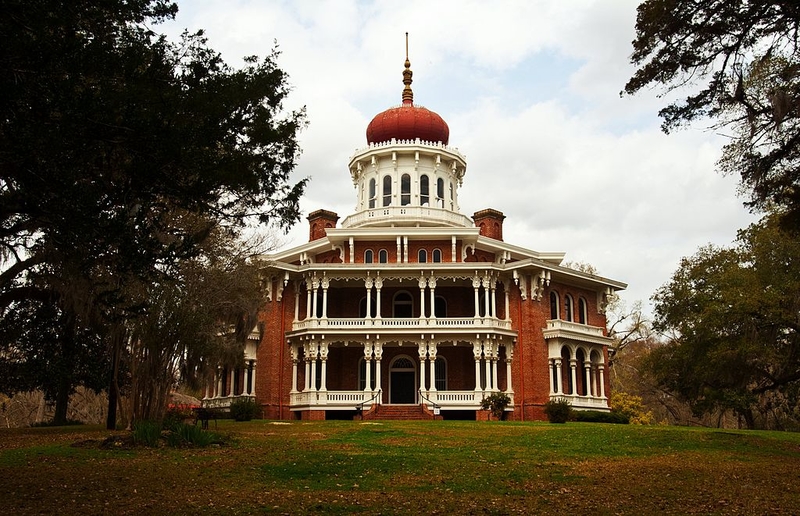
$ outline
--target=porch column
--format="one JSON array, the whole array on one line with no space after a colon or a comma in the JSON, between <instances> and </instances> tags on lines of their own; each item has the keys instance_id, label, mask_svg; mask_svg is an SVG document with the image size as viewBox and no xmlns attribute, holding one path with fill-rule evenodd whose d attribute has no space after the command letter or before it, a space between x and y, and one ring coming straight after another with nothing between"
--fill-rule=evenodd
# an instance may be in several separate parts
<instances>
[{"instance_id":1,"label":"porch column","mask_svg":"<svg viewBox=\"0 0 800 516\"><path fill-rule=\"evenodd\" d=\"M371 318L372 311L371 308L371 298L373 283L373 279L369 276L365 279L366 299L366 311L365 318Z\"/></svg>"},{"instance_id":2,"label":"porch column","mask_svg":"<svg viewBox=\"0 0 800 516\"><path fill-rule=\"evenodd\" d=\"M365 367L366 371L365 376L365 385L364 392L372 392L371 366L372 356L372 345L368 343L364 343L364 351Z\"/></svg>"},{"instance_id":3,"label":"porch column","mask_svg":"<svg viewBox=\"0 0 800 516\"><path fill-rule=\"evenodd\" d=\"M236 376L234 372L235 370L236 369L232 368L229 375L228 382L230 388L228 392L228 396L234 396L235 394L235 385L234 381L235 377Z\"/></svg>"},{"instance_id":4,"label":"porch column","mask_svg":"<svg viewBox=\"0 0 800 516\"><path fill-rule=\"evenodd\" d=\"M312 292L310 288L308 287L310 286L307 280L306 283L307 300L306 309L306 320L309 320L311 318L312 300Z\"/></svg>"},{"instance_id":5,"label":"porch column","mask_svg":"<svg viewBox=\"0 0 800 516\"><path fill-rule=\"evenodd\" d=\"M420 342L418 346L418 351L420 362L420 373L419 390L421 394L425 392L425 363L427 351L427 347L424 342Z\"/></svg>"},{"instance_id":6,"label":"porch column","mask_svg":"<svg viewBox=\"0 0 800 516\"><path fill-rule=\"evenodd\" d=\"M422 276L424 273L420 272L421 276L418 281L418 285L420 289L420 314L419 319L425 319L425 289L427 284L427 280Z\"/></svg>"},{"instance_id":7,"label":"porch column","mask_svg":"<svg viewBox=\"0 0 800 516\"><path fill-rule=\"evenodd\" d=\"M605 391L604 380L604 366L602 365L598 365L599 381L600 395L601 399L606 397Z\"/></svg>"},{"instance_id":8,"label":"porch column","mask_svg":"<svg viewBox=\"0 0 800 516\"><path fill-rule=\"evenodd\" d=\"M292 373L292 384L290 393L293 394L298 392L297 388L298 372L298 350L297 346L293 345L291 347Z\"/></svg>"},{"instance_id":9,"label":"porch column","mask_svg":"<svg viewBox=\"0 0 800 516\"><path fill-rule=\"evenodd\" d=\"M299 282L294 280L294 322L298 322L299 312L299 300L300 296L299 291Z\"/></svg>"},{"instance_id":10,"label":"porch column","mask_svg":"<svg viewBox=\"0 0 800 516\"><path fill-rule=\"evenodd\" d=\"M436 382L435 365L437 350L435 343L431 342L428 349L429 353L430 371L430 392L436 392Z\"/></svg>"},{"instance_id":11,"label":"porch column","mask_svg":"<svg viewBox=\"0 0 800 516\"><path fill-rule=\"evenodd\" d=\"M436 319L435 308L435 296L436 278L434 278L432 273L428 280L428 284L430 291L430 319Z\"/></svg>"},{"instance_id":12,"label":"porch column","mask_svg":"<svg viewBox=\"0 0 800 516\"><path fill-rule=\"evenodd\" d=\"M398 236L396 239L397 248L396 252L397 254L396 262L398 263L402 263L402 246L401 248L402 237Z\"/></svg>"},{"instance_id":13,"label":"porch column","mask_svg":"<svg viewBox=\"0 0 800 516\"><path fill-rule=\"evenodd\" d=\"M491 305L491 316L493 319L497 319L497 307L496 296L497 292L496 287L496 281L494 277L489 279L490 286L489 286Z\"/></svg>"},{"instance_id":14,"label":"porch column","mask_svg":"<svg viewBox=\"0 0 800 516\"><path fill-rule=\"evenodd\" d=\"M381 368L382 348L382 344L378 341L376 341L373 347L376 366L375 391L381 391ZM382 396L381 394L375 402L380 405Z\"/></svg>"},{"instance_id":15,"label":"porch column","mask_svg":"<svg viewBox=\"0 0 800 516\"><path fill-rule=\"evenodd\" d=\"M319 300L318 297L319 281L315 277L312 281L312 317L317 320L318 308L318 302Z\"/></svg>"},{"instance_id":16,"label":"porch column","mask_svg":"<svg viewBox=\"0 0 800 516\"><path fill-rule=\"evenodd\" d=\"M504 286L504 296L505 300L504 307L504 320L509 321L510 319L510 300L509 296L510 282L506 279L503 284Z\"/></svg>"},{"instance_id":17,"label":"porch column","mask_svg":"<svg viewBox=\"0 0 800 516\"><path fill-rule=\"evenodd\" d=\"M484 317L487 318L491 317L490 300L489 289L489 278L487 274L483 279L484 295Z\"/></svg>"},{"instance_id":18,"label":"porch column","mask_svg":"<svg viewBox=\"0 0 800 516\"><path fill-rule=\"evenodd\" d=\"M562 365L561 358L555 358L553 360L555 371L555 378L556 380L555 385L556 387L555 394L562 394L563 392Z\"/></svg>"},{"instance_id":19,"label":"porch column","mask_svg":"<svg viewBox=\"0 0 800 516\"><path fill-rule=\"evenodd\" d=\"M322 309L322 319L327 319L327 297L329 285L329 279L324 276L320 283L322 290L323 294Z\"/></svg>"},{"instance_id":20,"label":"porch column","mask_svg":"<svg viewBox=\"0 0 800 516\"><path fill-rule=\"evenodd\" d=\"M505 346L506 354L506 376L507 378L506 393L513 394L514 392L512 385L512 365L514 350L514 344ZM551 386L552 384L552 378L551 380Z\"/></svg>"},{"instance_id":21,"label":"porch column","mask_svg":"<svg viewBox=\"0 0 800 516\"><path fill-rule=\"evenodd\" d=\"M251 391L249 394L253 395L255 392L255 382L257 370L257 362L258 361L254 360L250 362L252 362L251 377Z\"/></svg>"},{"instance_id":22,"label":"porch column","mask_svg":"<svg viewBox=\"0 0 800 516\"><path fill-rule=\"evenodd\" d=\"M498 363L499 359L499 344L494 342L492 352L492 367L493 371L492 382L492 391L499 391Z\"/></svg>"},{"instance_id":23,"label":"porch column","mask_svg":"<svg viewBox=\"0 0 800 516\"><path fill-rule=\"evenodd\" d=\"M475 362L475 392L480 392L482 389L480 378L480 364L482 348L480 341L476 340L473 344L473 351Z\"/></svg>"},{"instance_id":24,"label":"porch column","mask_svg":"<svg viewBox=\"0 0 800 516\"><path fill-rule=\"evenodd\" d=\"M327 341L322 341L320 346L321 372L320 391L325 392L327 391L326 385L327 365L327 358L329 350Z\"/></svg>"},{"instance_id":25,"label":"porch column","mask_svg":"<svg viewBox=\"0 0 800 516\"><path fill-rule=\"evenodd\" d=\"M585 376L585 394L587 397L592 395L591 370L591 362L584 362Z\"/></svg>"},{"instance_id":26,"label":"porch column","mask_svg":"<svg viewBox=\"0 0 800 516\"><path fill-rule=\"evenodd\" d=\"M223 390L223 369L219 368L217 369L216 382L215 397L221 397Z\"/></svg>"},{"instance_id":27,"label":"porch column","mask_svg":"<svg viewBox=\"0 0 800 516\"><path fill-rule=\"evenodd\" d=\"M317 361L319 354L318 347L316 343L312 341L311 356L310 355L311 363L311 367L310 380L313 386L311 389L313 392L318 390L316 373L317 367Z\"/></svg>"},{"instance_id":28,"label":"porch column","mask_svg":"<svg viewBox=\"0 0 800 516\"><path fill-rule=\"evenodd\" d=\"M577 394L577 361L575 358L571 358L570 361L571 376L572 384L572 388L570 394L575 395Z\"/></svg>"},{"instance_id":29,"label":"porch column","mask_svg":"<svg viewBox=\"0 0 800 516\"><path fill-rule=\"evenodd\" d=\"M374 283L376 290L376 319L381 320L381 291L383 279L379 276L375 278Z\"/></svg>"},{"instance_id":30,"label":"porch column","mask_svg":"<svg viewBox=\"0 0 800 516\"><path fill-rule=\"evenodd\" d=\"M305 392L309 391L311 387L310 379L311 363L311 359L309 355L309 347L310 347L307 343L304 347L305 374L304 391Z\"/></svg>"},{"instance_id":31,"label":"porch column","mask_svg":"<svg viewBox=\"0 0 800 516\"><path fill-rule=\"evenodd\" d=\"M479 300L479 296L480 278L478 277L476 271L476 275L473 278L472 282L474 290L474 318L480 318Z\"/></svg>"},{"instance_id":32,"label":"porch column","mask_svg":"<svg viewBox=\"0 0 800 516\"><path fill-rule=\"evenodd\" d=\"M485 341L484 346L484 355L485 377L485 384L484 391L491 391L493 387L493 381L491 377L492 370L491 369L491 344L489 341Z\"/></svg>"}]
</instances>

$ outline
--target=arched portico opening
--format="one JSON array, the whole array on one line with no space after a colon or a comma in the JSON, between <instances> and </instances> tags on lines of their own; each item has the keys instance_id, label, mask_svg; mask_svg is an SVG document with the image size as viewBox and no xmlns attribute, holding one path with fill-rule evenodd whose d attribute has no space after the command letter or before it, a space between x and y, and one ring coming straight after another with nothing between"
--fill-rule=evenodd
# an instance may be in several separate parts
<instances>
[{"instance_id":1,"label":"arched portico opening","mask_svg":"<svg viewBox=\"0 0 800 516\"><path fill-rule=\"evenodd\" d=\"M415 363L409 356L401 355L393 359L390 365L389 371L390 381L389 404L417 404L417 373Z\"/></svg>"}]
</instances>

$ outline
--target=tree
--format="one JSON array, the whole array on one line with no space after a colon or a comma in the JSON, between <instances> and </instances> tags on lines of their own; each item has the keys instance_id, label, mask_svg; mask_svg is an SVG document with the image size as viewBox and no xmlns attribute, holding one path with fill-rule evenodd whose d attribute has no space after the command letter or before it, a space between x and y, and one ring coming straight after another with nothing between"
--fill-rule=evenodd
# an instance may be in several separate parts
<instances>
[{"instance_id":1,"label":"tree","mask_svg":"<svg viewBox=\"0 0 800 516\"><path fill-rule=\"evenodd\" d=\"M288 92L285 73L276 66L277 51L260 60L250 56L241 70L230 69L208 45L201 32L185 35L179 44L155 34L148 25L174 16L178 7L164 0L122 0L61 2L53 0L11 0L0 13L0 191L0 316L6 317L28 299L48 299L104 337L114 372L126 337L126 321L147 312L146 286L162 280L176 270L180 262L200 254L200 246L216 227L238 228L253 220L285 227L299 220L299 200L306 181L289 182L299 152L296 134L305 123L304 112L287 112L281 107ZM118 380L115 372L109 392L109 426L113 426Z\"/></svg>"},{"instance_id":2,"label":"tree","mask_svg":"<svg viewBox=\"0 0 800 516\"><path fill-rule=\"evenodd\" d=\"M800 241L780 229L775 216L769 216L739 233L735 246L729 248L705 247L692 257L684 258L673 278L654 295L656 329L674 335L672 342L651 350L647 365L662 387L691 404L696 413L707 413L716 409L733 410L744 419L748 427L797 425L797 409L800 392Z\"/></svg>"},{"instance_id":3,"label":"tree","mask_svg":"<svg viewBox=\"0 0 800 516\"><path fill-rule=\"evenodd\" d=\"M723 173L740 173L742 188L750 193L748 204L753 210L782 209L784 228L800 228L800 58L800 4L793 0L753 1L703 0L694 1L646 0L639 6L631 62L639 67L624 88L626 94L633 94L648 86L662 85L669 91L686 88L690 93L684 100L671 103L660 111L665 133L706 116L714 120L714 128L731 130L730 141L724 148L718 166Z\"/></svg>"}]
</instances>

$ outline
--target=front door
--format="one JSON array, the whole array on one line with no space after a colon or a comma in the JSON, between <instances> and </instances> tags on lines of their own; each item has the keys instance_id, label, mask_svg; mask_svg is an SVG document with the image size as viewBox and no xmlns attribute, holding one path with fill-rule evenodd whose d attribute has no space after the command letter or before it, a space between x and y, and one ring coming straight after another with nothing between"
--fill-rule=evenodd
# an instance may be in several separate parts
<instances>
[{"instance_id":1,"label":"front door","mask_svg":"<svg viewBox=\"0 0 800 516\"><path fill-rule=\"evenodd\" d=\"M409 357L402 356L395 359L392 363L390 369L390 391L389 404L416 404L416 369L414 363Z\"/></svg>"}]
</instances>

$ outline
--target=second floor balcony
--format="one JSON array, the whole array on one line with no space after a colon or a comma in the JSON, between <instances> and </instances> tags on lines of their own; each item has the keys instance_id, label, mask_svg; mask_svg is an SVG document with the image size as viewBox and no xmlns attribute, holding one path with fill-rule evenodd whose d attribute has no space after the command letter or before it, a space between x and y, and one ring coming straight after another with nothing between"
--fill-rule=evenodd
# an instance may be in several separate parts
<instances>
[{"instance_id":1,"label":"second floor balcony","mask_svg":"<svg viewBox=\"0 0 800 516\"><path fill-rule=\"evenodd\" d=\"M511 321L488 317L435 317L385 318L376 318L355 317L351 318L314 318L293 322L292 331L298 331L322 328L346 330L350 331L354 330L389 329L405 330L454 329L490 329L511 330Z\"/></svg>"}]
</instances>

